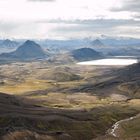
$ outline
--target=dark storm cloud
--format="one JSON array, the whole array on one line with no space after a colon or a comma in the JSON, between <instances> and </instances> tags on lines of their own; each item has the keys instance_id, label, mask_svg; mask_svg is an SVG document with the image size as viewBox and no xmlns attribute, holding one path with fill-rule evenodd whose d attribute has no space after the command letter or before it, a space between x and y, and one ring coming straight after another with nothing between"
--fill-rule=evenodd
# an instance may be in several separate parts
<instances>
[{"instance_id":1,"label":"dark storm cloud","mask_svg":"<svg viewBox=\"0 0 140 140\"><path fill-rule=\"evenodd\" d=\"M125 11L136 12L140 12L140 0L124 0L124 1L121 7L117 7L111 8L111 11L119 12L120 11Z\"/></svg>"}]
</instances>

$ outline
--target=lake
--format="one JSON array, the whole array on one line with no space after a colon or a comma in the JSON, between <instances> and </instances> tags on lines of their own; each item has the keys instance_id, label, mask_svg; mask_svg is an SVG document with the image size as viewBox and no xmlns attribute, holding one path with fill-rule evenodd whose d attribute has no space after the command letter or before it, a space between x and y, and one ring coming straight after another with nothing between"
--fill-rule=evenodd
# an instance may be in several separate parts
<instances>
[{"instance_id":1,"label":"lake","mask_svg":"<svg viewBox=\"0 0 140 140\"><path fill-rule=\"evenodd\" d=\"M87 61L76 63L79 65L94 65L98 66L109 65L123 65L121 66L125 65L123 66L127 65L130 65L138 62L138 58L137 60L134 56L134 58L129 58L125 57L127 58L123 58L116 56L118 57L111 58L101 59L97 60Z\"/></svg>"}]
</instances>

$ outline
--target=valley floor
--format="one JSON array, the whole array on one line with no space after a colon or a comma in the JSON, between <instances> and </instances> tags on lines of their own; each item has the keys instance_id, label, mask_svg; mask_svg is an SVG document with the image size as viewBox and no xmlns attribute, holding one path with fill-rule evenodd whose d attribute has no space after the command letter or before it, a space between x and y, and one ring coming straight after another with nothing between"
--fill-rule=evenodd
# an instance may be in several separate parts
<instances>
[{"instance_id":1,"label":"valley floor","mask_svg":"<svg viewBox=\"0 0 140 140\"><path fill-rule=\"evenodd\" d=\"M111 140L115 139L120 140L136 140L140 139L140 116L133 117L140 113L140 71L131 76L134 72L128 73L134 68L127 68L115 66L81 66L73 64L65 65L53 65L46 61L39 61L37 62L30 62L26 63L20 62L2 65L0 67L0 134L0 139L5 140L48 140L83 140L102 139ZM123 73L125 69L125 74Z\"/></svg>"}]
</instances>

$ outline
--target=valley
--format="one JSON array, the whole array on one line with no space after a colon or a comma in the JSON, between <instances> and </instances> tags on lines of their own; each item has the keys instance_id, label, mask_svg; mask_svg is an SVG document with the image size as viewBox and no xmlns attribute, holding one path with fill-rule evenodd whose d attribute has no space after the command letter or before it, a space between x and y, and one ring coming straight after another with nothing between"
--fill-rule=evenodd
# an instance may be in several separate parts
<instances>
[{"instance_id":1,"label":"valley","mask_svg":"<svg viewBox=\"0 0 140 140\"><path fill-rule=\"evenodd\" d=\"M140 91L139 80L139 64L135 64L132 66L123 67L125 66L84 66L73 64L67 64L57 65L45 60L41 61L22 62L0 65L0 74L1 78L0 87L0 110L1 114L0 116L1 132L0 130L1 139L6 140L13 140L14 138L32 140L47 140L67 139L74 140L85 140L98 139L101 137L115 139L116 137L112 135L106 135L106 133L110 127L118 121L134 116L140 112L139 95ZM126 129L118 127L119 129L127 130L127 125L132 121L138 121L134 119L126 122ZM137 134L132 135L132 139L140 136ZM134 88L130 92L129 88L132 84ZM123 139L123 135L119 133L120 139ZM135 76L131 71L135 69ZM130 71L133 77L129 74ZM130 75L127 79L127 74ZM129 136L131 139L131 134ZM125 72L126 76L123 73ZM6 97L8 101L7 103Z\"/></svg>"},{"instance_id":2,"label":"valley","mask_svg":"<svg viewBox=\"0 0 140 140\"><path fill-rule=\"evenodd\" d=\"M83 48L79 48L65 52L51 54L49 51L45 51L39 44L33 41L27 40L15 50L10 52L0 54L1 65L0 66L0 139L3 140L69 140L94 140L92 139L101 140L99 139L112 140L116 139L119 140L136 140L140 138L139 134L140 130L139 126L140 100L140 68L139 57L124 56L109 56L88 47ZM105 47L98 39L93 42L101 47Z\"/></svg>"},{"instance_id":3,"label":"valley","mask_svg":"<svg viewBox=\"0 0 140 140\"><path fill-rule=\"evenodd\" d=\"M0 0L0 140L140 140L140 0L49 0Z\"/></svg>"}]
</instances>

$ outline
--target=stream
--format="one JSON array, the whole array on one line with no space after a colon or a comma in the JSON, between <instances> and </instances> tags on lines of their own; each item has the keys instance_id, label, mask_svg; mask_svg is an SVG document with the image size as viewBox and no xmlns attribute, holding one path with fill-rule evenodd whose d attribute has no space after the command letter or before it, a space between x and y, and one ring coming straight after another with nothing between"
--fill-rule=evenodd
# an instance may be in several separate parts
<instances>
[{"instance_id":1,"label":"stream","mask_svg":"<svg viewBox=\"0 0 140 140\"><path fill-rule=\"evenodd\" d=\"M140 114L135 115L137 116L132 117L122 120L119 121L115 123L109 131L108 130L109 135L111 135L115 137L120 137L117 135L117 131L118 129L120 124L124 122L130 121L139 117L140 117Z\"/></svg>"}]
</instances>

